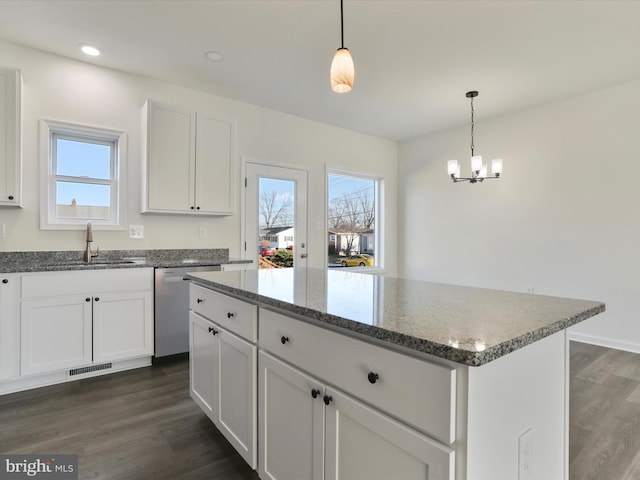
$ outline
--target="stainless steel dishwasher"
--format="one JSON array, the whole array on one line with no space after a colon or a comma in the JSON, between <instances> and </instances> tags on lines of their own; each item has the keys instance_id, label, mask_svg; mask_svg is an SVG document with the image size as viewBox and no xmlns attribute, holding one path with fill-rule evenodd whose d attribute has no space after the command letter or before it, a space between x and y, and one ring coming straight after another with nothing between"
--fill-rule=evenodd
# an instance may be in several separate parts
<instances>
[{"instance_id":1,"label":"stainless steel dishwasher","mask_svg":"<svg viewBox=\"0 0 640 480\"><path fill-rule=\"evenodd\" d=\"M219 271L221 266L205 266L201 267L155 268L155 357L161 357L188 352L189 348L189 288L190 282L184 277L187 272Z\"/></svg>"}]
</instances>

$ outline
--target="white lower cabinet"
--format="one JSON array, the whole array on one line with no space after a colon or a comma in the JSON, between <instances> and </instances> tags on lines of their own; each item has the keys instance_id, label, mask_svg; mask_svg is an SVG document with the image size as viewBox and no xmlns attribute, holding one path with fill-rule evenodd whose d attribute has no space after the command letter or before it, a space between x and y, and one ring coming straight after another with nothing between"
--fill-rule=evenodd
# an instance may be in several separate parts
<instances>
[{"instance_id":1,"label":"white lower cabinet","mask_svg":"<svg viewBox=\"0 0 640 480\"><path fill-rule=\"evenodd\" d=\"M100 363L131 359L153 355L153 269L80 271L56 272L21 275L22 295L20 311L20 374L24 376L91 366Z\"/></svg>"},{"instance_id":2,"label":"white lower cabinet","mask_svg":"<svg viewBox=\"0 0 640 480\"><path fill-rule=\"evenodd\" d=\"M256 387L257 369L257 347L191 310L190 315L190 395L251 467L255 469L257 465L256 433L257 425Z\"/></svg>"},{"instance_id":3,"label":"white lower cabinet","mask_svg":"<svg viewBox=\"0 0 640 480\"><path fill-rule=\"evenodd\" d=\"M454 479L454 451L390 417L288 365L261 350L259 356L259 377L260 459L259 474L261 478L273 480L336 479L353 480L392 479Z\"/></svg>"},{"instance_id":4,"label":"white lower cabinet","mask_svg":"<svg viewBox=\"0 0 640 480\"><path fill-rule=\"evenodd\" d=\"M92 364L92 297L77 296L70 296L23 301L21 309L21 375L27 375L57 371Z\"/></svg>"},{"instance_id":5,"label":"white lower cabinet","mask_svg":"<svg viewBox=\"0 0 640 480\"><path fill-rule=\"evenodd\" d=\"M149 291L133 292L104 293L94 296L93 303L93 362L106 362L149 355L153 355L154 349L153 312L153 294L150 290Z\"/></svg>"},{"instance_id":6,"label":"white lower cabinet","mask_svg":"<svg viewBox=\"0 0 640 480\"><path fill-rule=\"evenodd\" d=\"M0 277L0 381L19 376L19 340L20 336L19 327L19 276L12 274L2 274Z\"/></svg>"}]
</instances>

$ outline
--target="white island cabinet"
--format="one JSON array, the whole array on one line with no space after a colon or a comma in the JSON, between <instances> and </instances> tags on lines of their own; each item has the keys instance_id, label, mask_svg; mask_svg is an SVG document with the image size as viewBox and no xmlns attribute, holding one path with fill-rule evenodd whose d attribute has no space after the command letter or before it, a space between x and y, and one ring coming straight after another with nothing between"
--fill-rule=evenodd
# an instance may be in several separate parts
<instances>
[{"instance_id":1,"label":"white island cabinet","mask_svg":"<svg viewBox=\"0 0 640 480\"><path fill-rule=\"evenodd\" d=\"M190 292L190 395L251 467L255 469L257 465L256 435L257 423L256 401L257 365L257 307L253 305L192 285Z\"/></svg>"},{"instance_id":2,"label":"white island cabinet","mask_svg":"<svg viewBox=\"0 0 640 480\"><path fill-rule=\"evenodd\" d=\"M225 322L233 304L246 311L257 309L257 401L250 389L235 391L244 410L255 406L258 417L258 472L261 479L278 480L370 479L475 480L568 480L568 327L605 310L603 303L405 280L367 274L309 269L283 269L275 271L201 272L188 275L192 280L192 316L200 298ZM192 380L208 367L211 371L199 385L192 384L192 395L208 415L220 409L220 392L233 387L233 382L214 375L222 371L221 353L199 347L195 340L192 344ZM217 324L198 321L203 335ZM359 298L349 295L349 284L358 288ZM247 374L240 376L242 384L252 368L242 362ZM197 396L212 398L204 403Z\"/></svg>"},{"instance_id":3,"label":"white island cabinet","mask_svg":"<svg viewBox=\"0 0 640 480\"><path fill-rule=\"evenodd\" d=\"M20 349L21 353L20 372L22 376L82 368L86 371L103 368L104 363L143 357L150 357L153 353L153 268L49 272L21 275Z\"/></svg>"},{"instance_id":4,"label":"white island cabinet","mask_svg":"<svg viewBox=\"0 0 640 480\"><path fill-rule=\"evenodd\" d=\"M236 168L234 148L234 125L232 121L206 113L163 104L148 100L143 107L143 187L142 212L154 213L209 215L230 215L234 213L234 186L236 182Z\"/></svg>"}]
</instances>

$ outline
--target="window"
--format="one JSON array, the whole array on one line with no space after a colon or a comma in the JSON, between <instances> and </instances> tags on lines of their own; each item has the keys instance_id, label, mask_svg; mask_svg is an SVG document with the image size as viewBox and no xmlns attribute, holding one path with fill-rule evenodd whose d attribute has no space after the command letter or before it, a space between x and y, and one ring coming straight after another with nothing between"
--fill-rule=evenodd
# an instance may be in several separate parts
<instances>
[{"instance_id":1,"label":"window","mask_svg":"<svg viewBox=\"0 0 640 480\"><path fill-rule=\"evenodd\" d=\"M123 163L126 150L126 136L124 132L82 126L46 120L41 120L41 160L43 172L43 183L41 191L41 229L71 229L82 228L89 219L95 227L118 229L123 228L122 210L124 211L122 199L124 187Z\"/></svg>"},{"instance_id":2,"label":"window","mask_svg":"<svg viewBox=\"0 0 640 480\"><path fill-rule=\"evenodd\" d=\"M380 242L381 234L380 209L381 187L382 179L330 171L328 175L328 267L381 267L382 252Z\"/></svg>"}]
</instances>

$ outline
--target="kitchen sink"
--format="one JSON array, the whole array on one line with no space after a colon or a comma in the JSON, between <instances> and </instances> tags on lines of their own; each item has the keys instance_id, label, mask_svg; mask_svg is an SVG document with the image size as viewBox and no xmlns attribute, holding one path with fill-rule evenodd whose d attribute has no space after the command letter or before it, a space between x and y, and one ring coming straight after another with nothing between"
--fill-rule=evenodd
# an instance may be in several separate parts
<instances>
[{"instance_id":1,"label":"kitchen sink","mask_svg":"<svg viewBox=\"0 0 640 480\"><path fill-rule=\"evenodd\" d=\"M114 259L94 259L89 263L85 262L81 260L75 260L51 264L46 265L52 267L69 267L98 265L122 265L138 263L132 260Z\"/></svg>"}]
</instances>

